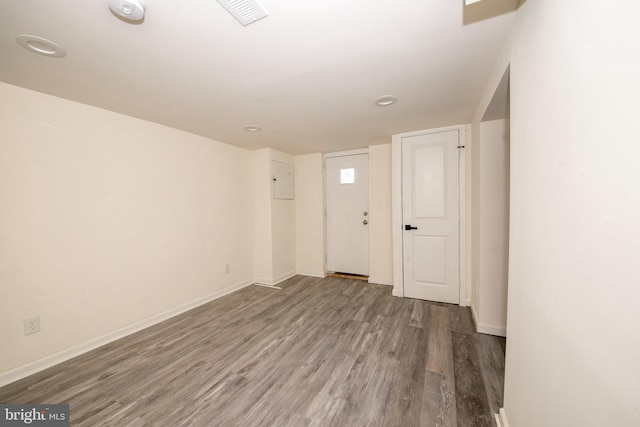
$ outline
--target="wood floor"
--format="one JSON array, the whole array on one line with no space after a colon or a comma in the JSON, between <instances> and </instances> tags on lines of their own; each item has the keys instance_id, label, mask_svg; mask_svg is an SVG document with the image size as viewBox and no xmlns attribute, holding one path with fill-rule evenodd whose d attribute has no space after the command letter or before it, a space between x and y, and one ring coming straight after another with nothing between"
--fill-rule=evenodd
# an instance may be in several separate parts
<instances>
[{"instance_id":1,"label":"wood floor","mask_svg":"<svg viewBox=\"0 0 640 427\"><path fill-rule=\"evenodd\" d=\"M469 308L393 297L389 286L373 285L357 280L337 278L322 279L297 276L279 285L282 290L251 286L0 389L0 403L69 403L71 426L87 426L417 426L494 426L493 415L501 405L505 343L498 338L474 333Z\"/></svg>"}]
</instances>

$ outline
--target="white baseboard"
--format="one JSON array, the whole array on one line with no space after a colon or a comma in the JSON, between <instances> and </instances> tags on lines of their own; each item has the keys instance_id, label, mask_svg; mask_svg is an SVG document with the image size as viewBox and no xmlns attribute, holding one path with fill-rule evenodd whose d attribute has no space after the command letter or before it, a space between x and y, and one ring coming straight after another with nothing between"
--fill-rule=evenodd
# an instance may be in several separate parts
<instances>
[{"instance_id":1,"label":"white baseboard","mask_svg":"<svg viewBox=\"0 0 640 427\"><path fill-rule=\"evenodd\" d=\"M476 332L480 333L497 336L506 337L506 327L502 326L489 325L481 323L479 321L476 310L472 303L470 306L473 319L476 326Z\"/></svg>"},{"instance_id":2,"label":"white baseboard","mask_svg":"<svg viewBox=\"0 0 640 427\"><path fill-rule=\"evenodd\" d=\"M254 283L252 279L230 286L188 303L183 304L169 310L128 326L61 351L0 374L0 387L1 387L31 375L109 343L149 327L202 305L250 285Z\"/></svg>"},{"instance_id":3,"label":"white baseboard","mask_svg":"<svg viewBox=\"0 0 640 427\"><path fill-rule=\"evenodd\" d=\"M325 278L326 277L326 273L322 271L302 270L297 270L296 274L299 275L311 277Z\"/></svg>"},{"instance_id":4,"label":"white baseboard","mask_svg":"<svg viewBox=\"0 0 640 427\"><path fill-rule=\"evenodd\" d=\"M393 286L393 280L391 279L386 279L371 277L369 277L368 282L369 283L376 284Z\"/></svg>"},{"instance_id":5,"label":"white baseboard","mask_svg":"<svg viewBox=\"0 0 640 427\"><path fill-rule=\"evenodd\" d=\"M482 324L477 324L477 332L485 334L503 337L506 337L506 327L497 326Z\"/></svg>"},{"instance_id":6,"label":"white baseboard","mask_svg":"<svg viewBox=\"0 0 640 427\"><path fill-rule=\"evenodd\" d=\"M401 288L397 286L394 286L392 292L392 296L399 297L404 297L404 296L403 292Z\"/></svg>"},{"instance_id":7,"label":"white baseboard","mask_svg":"<svg viewBox=\"0 0 640 427\"><path fill-rule=\"evenodd\" d=\"M477 326L479 323L476 310L474 305L473 304L469 304L473 320L475 325L477 330Z\"/></svg>"},{"instance_id":8,"label":"white baseboard","mask_svg":"<svg viewBox=\"0 0 640 427\"><path fill-rule=\"evenodd\" d=\"M270 286L274 286L296 275L296 271L293 271L289 272L279 276L272 279L258 278L255 279L255 283L262 284Z\"/></svg>"},{"instance_id":9,"label":"white baseboard","mask_svg":"<svg viewBox=\"0 0 640 427\"><path fill-rule=\"evenodd\" d=\"M274 281L275 281L274 285L276 285L295 276L296 275L296 271L293 271L286 273L275 278Z\"/></svg>"},{"instance_id":10,"label":"white baseboard","mask_svg":"<svg viewBox=\"0 0 640 427\"><path fill-rule=\"evenodd\" d=\"M504 408L499 408L499 413L495 414L496 423L498 427L509 427L509 424L507 420L506 414L504 410Z\"/></svg>"}]
</instances>

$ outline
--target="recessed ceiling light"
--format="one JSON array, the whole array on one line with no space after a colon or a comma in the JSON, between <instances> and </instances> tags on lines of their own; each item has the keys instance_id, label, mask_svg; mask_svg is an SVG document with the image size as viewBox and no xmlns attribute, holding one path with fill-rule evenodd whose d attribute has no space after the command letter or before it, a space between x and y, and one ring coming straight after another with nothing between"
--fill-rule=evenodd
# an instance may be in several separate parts
<instances>
[{"instance_id":1,"label":"recessed ceiling light","mask_svg":"<svg viewBox=\"0 0 640 427\"><path fill-rule=\"evenodd\" d=\"M21 35L15 38L18 44L28 50L45 56L54 57L64 57L67 51L57 44L49 40L40 37L29 35Z\"/></svg>"},{"instance_id":2,"label":"recessed ceiling light","mask_svg":"<svg viewBox=\"0 0 640 427\"><path fill-rule=\"evenodd\" d=\"M245 126L244 129L249 132L258 132L262 130L260 127L252 125L248 125L250 126Z\"/></svg>"},{"instance_id":3,"label":"recessed ceiling light","mask_svg":"<svg viewBox=\"0 0 640 427\"><path fill-rule=\"evenodd\" d=\"M109 0L108 2L110 10L116 15L121 18L128 21L139 21L144 18L145 10L145 4L143 0Z\"/></svg>"},{"instance_id":4,"label":"recessed ceiling light","mask_svg":"<svg viewBox=\"0 0 640 427\"><path fill-rule=\"evenodd\" d=\"M380 106L388 106L393 104L397 102L397 97L390 95L386 95L380 97L375 100L375 105Z\"/></svg>"}]
</instances>

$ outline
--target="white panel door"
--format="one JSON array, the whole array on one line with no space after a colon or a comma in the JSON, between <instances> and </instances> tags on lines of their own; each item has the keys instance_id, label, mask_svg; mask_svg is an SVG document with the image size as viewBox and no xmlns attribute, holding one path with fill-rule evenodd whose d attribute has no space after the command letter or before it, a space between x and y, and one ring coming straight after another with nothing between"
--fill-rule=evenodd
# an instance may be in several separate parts
<instances>
[{"instance_id":1,"label":"white panel door","mask_svg":"<svg viewBox=\"0 0 640 427\"><path fill-rule=\"evenodd\" d=\"M358 154L338 157L327 157L325 161L326 170L327 226L327 270L331 272L338 272L355 274L367 276L369 271L368 256L368 154Z\"/></svg>"},{"instance_id":2,"label":"white panel door","mask_svg":"<svg viewBox=\"0 0 640 427\"><path fill-rule=\"evenodd\" d=\"M403 239L404 295L408 297L459 304L459 253L458 164L458 131L447 132L406 137L402 139Z\"/></svg>"}]
</instances>

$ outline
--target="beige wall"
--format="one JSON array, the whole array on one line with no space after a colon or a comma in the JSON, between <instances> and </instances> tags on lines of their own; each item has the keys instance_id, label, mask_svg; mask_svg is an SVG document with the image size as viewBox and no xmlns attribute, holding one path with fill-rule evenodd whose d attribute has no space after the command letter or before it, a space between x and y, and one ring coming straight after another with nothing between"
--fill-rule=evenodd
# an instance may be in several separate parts
<instances>
[{"instance_id":1,"label":"beige wall","mask_svg":"<svg viewBox=\"0 0 640 427\"><path fill-rule=\"evenodd\" d=\"M272 214L271 221L271 225L273 246L272 250L273 258L273 283L275 284L287 279L296 274L296 202L294 199L290 200L280 199L272 199L271 204ZM271 157L271 161L277 161L294 166L294 157L285 153L270 149ZM294 187L295 185L295 171L294 173ZM270 177L269 182L273 182Z\"/></svg>"},{"instance_id":2,"label":"beige wall","mask_svg":"<svg viewBox=\"0 0 640 427\"><path fill-rule=\"evenodd\" d=\"M472 217L473 217L472 292L471 305L478 332L506 336L508 276L509 186L509 122L505 119L477 123L473 123L479 130L475 135L472 148L473 196Z\"/></svg>"},{"instance_id":3,"label":"beige wall","mask_svg":"<svg viewBox=\"0 0 640 427\"><path fill-rule=\"evenodd\" d=\"M511 81L511 191L508 317L508 335L504 406L509 425L518 427L561 426L634 426L638 423L640 386L640 345L638 301L640 297L640 264L638 260L640 236L640 190L640 146L633 138L639 134L640 56L636 54L640 31L637 21L640 6L632 2L601 3L572 0L563 1L539 0L526 2L517 13L514 34L487 90L489 94L510 61Z\"/></svg>"},{"instance_id":4,"label":"beige wall","mask_svg":"<svg viewBox=\"0 0 640 427\"><path fill-rule=\"evenodd\" d=\"M253 224L254 236L254 276L256 281L260 283L267 283L272 284L273 280L273 268L272 249L273 245L271 223L272 212L271 205L271 185L270 154L269 149L263 149L252 152L253 192L253 199L254 203L253 216L254 220Z\"/></svg>"},{"instance_id":5,"label":"beige wall","mask_svg":"<svg viewBox=\"0 0 640 427\"><path fill-rule=\"evenodd\" d=\"M388 285L393 285L392 252L392 221L391 216L392 212L391 193L391 144L369 146L369 277L369 282Z\"/></svg>"},{"instance_id":6,"label":"beige wall","mask_svg":"<svg viewBox=\"0 0 640 427\"><path fill-rule=\"evenodd\" d=\"M272 161L295 165L293 156L268 148L253 152L253 191L254 207L253 220L255 235L255 281L262 284L274 285L293 276L296 268L296 238L295 234L296 226L296 200L272 199L272 192L273 179L272 172Z\"/></svg>"},{"instance_id":7,"label":"beige wall","mask_svg":"<svg viewBox=\"0 0 640 427\"><path fill-rule=\"evenodd\" d=\"M300 275L325 276L325 264L324 259L325 251L324 186L324 159L321 153L295 157L296 167L296 207L297 229L297 270ZM393 284L392 258L391 207L391 143L368 147L369 167L369 282L389 285Z\"/></svg>"},{"instance_id":8,"label":"beige wall","mask_svg":"<svg viewBox=\"0 0 640 427\"><path fill-rule=\"evenodd\" d=\"M296 273L324 276L324 188L323 159L321 153L295 157L270 149L251 152L174 129L0 83L1 112L0 171L0 198L4 207L0 212L0 281L4 298L0 300L0 339L14 343L0 361L0 383L5 383L155 323L254 281L273 285ZM390 145L371 147L371 198L376 201L371 207L371 245L372 282L391 283L390 206ZM274 200L271 196L271 162L275 160L296 166L295 187L296 200ZM42 333L23 336L22 318L41 315Z\"/></svg>"},{"instance_id":9,"label":"beige wall","mask_svg":"<svg viewBox=\"0 0 640 427\"><path fill-rule=\"evenodd\" d=\"M0 339L3 343L0 360L0 373L87 343L157 316L176 311L253 281L252 157L250 152L170 128L9 85L0 83L0 291ZM24 336L22 318L40 314L42 333ZM224 274L224 264L231 264L230 274Z\"/></svg>"},{"instance_id":10,"label":"beige wall","mask_svg":"<svg viewBox=\"0 0 640 427\"><path fill-rule=\"evenodd\" d=\"M298 274L320 277L325 277L325 265L324 261L325 245L324 198L324 190L323 157L321 153L295 156L295 186L296 208L296 270Z\"/></svg>"}]
</instances>

